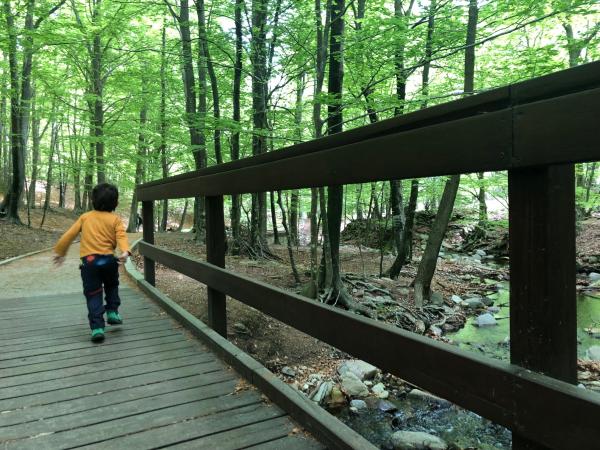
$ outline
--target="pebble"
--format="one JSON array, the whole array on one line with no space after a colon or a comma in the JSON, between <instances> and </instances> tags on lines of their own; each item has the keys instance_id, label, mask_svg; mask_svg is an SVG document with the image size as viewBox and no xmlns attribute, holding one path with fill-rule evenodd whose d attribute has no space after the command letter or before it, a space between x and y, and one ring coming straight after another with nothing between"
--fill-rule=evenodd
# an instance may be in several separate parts
<instances>
[{"instance_id":1,"label":"pebble","mask_svg":"<svg viewBox=\"0 0 600 450\"><path fill-rule=\"evenodd\" d=\"M379 398L383 399L388 398L389 394L389 392L385 389L385 385L382 383L378 383L372 387L372 392Z\"/></svg>"},{"instance_id":2,"label":"pebble","mask_svg":"<svg viewBox=\"0 0 600 450\"><path fill-rule=\"evenodd\" d=\"M247 328L244 324L240 322L237 322L233 324L233 328L236 333L239 334L250 335L251 333L248 327Z\"/></svg>"},{"instance_id":3,"label":"pebble","mask_svg":"<svg viewBox=\"0 0 600 450\"><path fill-rule=\"evenodd\" d=\"M499 325L498 324L496 320L493 315L489 313L486 313L481 315L476 318L473 324L476 326L481 327L486 327Z\"/></svg>"},{"instance_id":4,"label":"pebble","mask_svg":"<svg viewBox=\"0 0 600 450\"><path fill-rule=\"evenodd\" d=\"M392 434L391 439L392 446L394 450L446 450L448 446L445 441L438 437L424 432L398 431Z\"/></svg>"},{"instance_id":5,"label":"pebble","mask_svg":"<svg viewBox=\"0 0 600 450\"><path fill-rule=\"evenodd\" d=\"M456 304L460 304L464 301L463 300L460 296L456 295L452 295L451 298L452 302Z\"/></svg>"},{"instance_id":6,"label":"pebble","mask_svg":"<svg viewBox=\"0 0 600 450\"><path fill-rule=\"evenodd\" d=\"M291 367L287 366L286 366L281 369L281 373L285 375L291 377L295 377L296 375L296 373Z\"/></svg>"},{"instance_id":7,"label":"pebble","mask_svg":"<svg viewBox=\"0 0 600 450\"><path fill-rule=\"evenodd\" d=\"M377 407L380 411L387 413L392 413L396 411L397 411L397 407L392 403L386 400L383 400L383 399L378 402Z\"/></svg>"},{"instance_id":8,"label":"pebble","mask_svg":"<svg viewBox=\"0 0 600 450\"><path fill-rule=\"evenodd\" d=\"M357 399L353 399L352 401L351 399L350 406L351 408L355 408L358 410L367 408L367 405L365 401L363 400Z\"/></svg>"},{"instance_id":9,"label":"pebble","mask_svg":"<svg viewBox=\"0 0 600 450\"><path fill-rule=\"evenodd\" d=\"M342 376L341 387L343 392L347 394L350 397L364 397L368 396L369 392L368 388L362 382L353 372L349 372Z\"/></svg>"},{"instance_id":10,"label":"pebble","mask_svg":"<svg viewBox=\"0 0 600 450\"><path fill-rule=\"evenodd\" d=\"M362 381L366 379L373 379L374 377L379 371L376 367L366 362L359 360L346 360L339 366L337 370L340 376L342 377L348 373L351 373L358 377L359 380Z\"/></svg>"},{"instance_id":11,"label":"pebble","mask_svg":"<svg viewBox=\"0 0 600 450\"><path fill-rule=\"evenodd\" d=\"M596 345L594 345L589 348L586 352L586 356L591 360L600 361L600 346Z\"/></svg>"}]
</instances>

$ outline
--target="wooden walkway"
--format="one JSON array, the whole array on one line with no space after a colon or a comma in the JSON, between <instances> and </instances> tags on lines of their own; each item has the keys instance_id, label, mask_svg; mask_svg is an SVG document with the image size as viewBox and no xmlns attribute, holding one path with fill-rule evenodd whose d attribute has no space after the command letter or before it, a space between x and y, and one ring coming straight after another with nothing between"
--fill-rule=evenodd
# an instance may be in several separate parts
<instances>
[{"instance_id":1,"label":"wooden walkway","mask_svg":"<svg viewBox=\"0 0 600 450\"><path fill-rule=\"evenodd\" d=\"M106 340L100 344L90 343L86 309L82 293L0 299L0 449L116 448L130 450L168 447L219 449L320 449L325 448L305 434L282 410L271 403L218 358L137 290L121 285L123 326L107 326Z\"/></svg>"}]
</instances>

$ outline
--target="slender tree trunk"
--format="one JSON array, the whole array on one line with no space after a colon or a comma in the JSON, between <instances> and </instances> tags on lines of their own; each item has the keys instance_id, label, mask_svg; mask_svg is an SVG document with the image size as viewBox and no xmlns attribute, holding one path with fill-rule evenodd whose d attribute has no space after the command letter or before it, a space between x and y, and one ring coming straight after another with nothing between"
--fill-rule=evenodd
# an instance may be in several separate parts
<instances>
[{"instance_id":1,"label":"slender tree trunk","mask_svg":"<svg viewBox=\"0 0 600 450\"><path fill-rule=\"evenodd\" d=\"M281 191L277 191L277 202L280 208L281 213L282 217L282 224L285 230L286 234L287 248L293 275L296 283L300 283L301 282L296 266L292 248L293 244L286 218L286 212L282 200Z\"/></svg>"},{"instance_id":2,"label":"slender tree trunk","mask_svg":"<svg viewBox=\"0 0 600 450\"><path fill-rule=\"evenodd\" d=\"M243 51L242 42L242 16L243 0L235 0L234 20L235 24L235 53L234 72L232 100L233 105L233 120L235 123L235 128L231 137L231 161L239 160L240 150L240 99ZM241 196L237 194L231 195L231 224L233 243L232 250L234 254L239 254L239 248L241 229Z\"/></svg>"},{"instance_id":3,"label":"slender tree trunk","mask_svg":"<svg viewBox=\"0 0 600 450\"><path fill-rule=\"evenodd\" d=\"M272 223L274 239L274 244L276 245L280 245L279 235L277 227L276 213L275 204L274 193L272 190L270 193L270 207Z\"/></svg>"},{"instance_id":4,"label":"slender tree trunk","mask_svg":"<svg viewBox=\"0 0 600 450\"><path fill-rule=\"evenodd\" d=\"M436 217L433 223L426 247L421 260L414 283L415 289L415 305L421 308L430 296L430 287L436 266L439 252L452 212L460 180L460 175L453 175L447 180ZM467 36L465 49L464 92L468 95L474 91L475 44L478 14L477 0L470 0L469 7L469 17L467 27Z\"/></svg>"},{"instance_id":5,"label":"slender tree trunk","mask_svg":"<svg viewBox=\"0 0 600 450\"><path fill-rule=\"evenodd\" d=\"M48 167L46 179L46 188L44 204L44 217L47 211L51 206L51 199L53 179L53 174L54 156L57 149L58 134L59 126L55 121L52 125L51 132L50 153L48 163ZM40 228L43 226L43 219L42 221Z\"/></svg>"},{"instance_id":6,"label":"slender tree trunk","mask_svg":"<svg viewBox=\"0 0 600 450\"><path fill-rule=\"evenodd\" d=\"M141 183L143 178L144 162L147 153L146 136L145 138L148 109L147 98L147 81L144 76L142 79L142 91L141 95L142 101L142 105L140 109L139 118L138 145L138 149L136 161L135 184L137 185ZM128 232L132 233L137 231L138 213L138 202L135 188L132 195L127 233Z\"/></svg>"},{"instance_id":7,"label":"slender tree trunk","mask_svg":"<svg viewBox=\"0 0 600 450\"><path fill-rule=\"evenodd\" d=\"M185 199L184 208L179 225L177 231L181 232L183 228L186 216L188 205L188 200L187 198Z\"/></svg>"},{"instance_id":8,"label":"slender tree trunk","mask_svg":"<svg viewBox=\"0 0 600 450\"><path fill-rule=\"evenodd\" d=\"M402 232L397 256L388 272L388 276L393 279L397 279L403 266L405 265L412 252L411 253L413 231L415 214L418 196L419 184L419 179L413 179L411 183L411 189L408 206L407 206L405 214L405 223Z\"/></svg>"},{"instance_id":9,"label":"slender tree trunk","mask_svg":"<svg viewBox=\"0 0 600 450\"><path fill-rule=\"evenodd\" d=\"M268 4L266 0L252 0L252 36L251 51L252 73L252 102L253 120L252 155L259 155L267 152L266 134L268 130L266 97L267 87L267 71L266 30L267 8ZM252 194L251 246L260 257L268 250L266 238L266 192Z\"/></svg>"},{"instance_id":10,"label":"slender tree trunk","mask_svg":"<svg viewBox=\"0 0 600 450\"><path fill-rule=\"evenodd\" d=\"M478 172L477 175L480 184L478 193L479 213L479 226L485 226L488 220L487 208L486 199L486 192L484 182L484 172Z\"/></svg>"},{"instance_id":11,"label":"slender tree trunk","mask_svg":"<svg viewBox=\"0 0 600 450\"><path fill-rule=\"evenodd\" d=\"M166 142L167 131L166 114L166 29L163 24L161 46L160 90L161 88L160 99L159 124L160 144L159 149L161 161L162 175L163 179L168 177L167 145ZM164 199L162 202L162 208L163 212L160 229L165 230L167 229L168 221L168 199Z\"/></svg>"}]
</instances>

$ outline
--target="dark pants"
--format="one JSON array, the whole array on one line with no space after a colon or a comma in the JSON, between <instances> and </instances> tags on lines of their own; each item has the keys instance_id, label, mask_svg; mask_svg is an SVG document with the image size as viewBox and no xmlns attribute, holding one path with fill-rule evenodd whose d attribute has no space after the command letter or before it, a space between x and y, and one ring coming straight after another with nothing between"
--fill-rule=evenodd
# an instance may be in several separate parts
<instances>
[{"instance_id":1,"label":"dark pants","mask_svg":"<svg viewBox=\"0 0 600 450\"><path fill-rule=\"evenodd\" d=\"M91 329L104 328L105 324L103 316L105 309L103 303L102 292L105 291L106 311L113 311L117 312L120 305L120 299L118 294L119 276L117 259L112 255L90 255L82 258L81 271L84 293L87 301L88 317Z\"/></svg>"}]
</instances>

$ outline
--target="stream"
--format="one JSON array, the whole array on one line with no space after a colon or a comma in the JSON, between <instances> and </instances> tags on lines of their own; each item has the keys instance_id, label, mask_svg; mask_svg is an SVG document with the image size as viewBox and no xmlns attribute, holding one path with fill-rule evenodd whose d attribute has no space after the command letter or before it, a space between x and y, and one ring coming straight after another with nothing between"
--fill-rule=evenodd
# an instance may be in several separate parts
<instances>
[{"instance_id":1,"label":"stream","mask_svg":"<svg viewBox=\"0 0 600 450\"><path fill-rule=\"evenodd\" d=\"M340 419L380 448L391 450L390 437L397 430L426 432L442 438L448 445L448 449L477 449L486 450L511 448L511 434L509 430L491 422L474 413L456 406L442 399L411 398L405 394L400 394L396 397L391 396L385 402L372 398L366 399L368 407L357 412L353 412L346 408L337 414ZM477 314L469 318L463 328L455 332L446 334L459 348L502 360L509 360L509 322L510 311L508 282L499 283L492 280L486 280L486 284L497 285L497 292L487 297L494 298L494 305L500 309L493 314L497 321L497 326L479 327L473 325ZM597 329L600 325L600 299L591 296L577 295L578 355L582 359L590 346L600 344L600 334L595 338L583 329L590 327ZM394 412L388 411L392 406L398 409ZM386 413L380 409L388 409Z\"/></svg>"}]
</instances>

